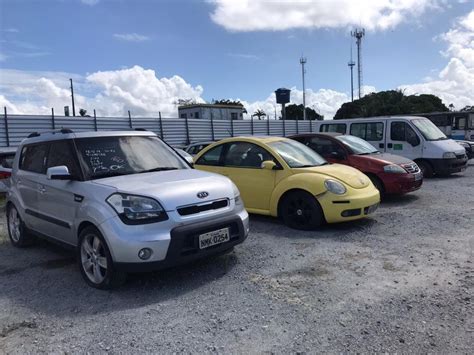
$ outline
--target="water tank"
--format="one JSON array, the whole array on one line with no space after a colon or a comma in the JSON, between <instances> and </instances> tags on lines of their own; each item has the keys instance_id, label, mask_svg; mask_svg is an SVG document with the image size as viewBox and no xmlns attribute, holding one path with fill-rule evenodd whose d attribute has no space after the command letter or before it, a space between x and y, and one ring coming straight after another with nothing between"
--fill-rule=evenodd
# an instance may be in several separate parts
<instances>
[{"instance_id":1,"label":"water tank","mask_svg":"<svg viewBox=\"0 0 474 355\"><path fill-rule=\"evenodd\" d=\"M290 89L282 88L280 88L275 91L276 98L276 102L280 104L285 104L290 102Z\"/></svg>"}]
</instances>

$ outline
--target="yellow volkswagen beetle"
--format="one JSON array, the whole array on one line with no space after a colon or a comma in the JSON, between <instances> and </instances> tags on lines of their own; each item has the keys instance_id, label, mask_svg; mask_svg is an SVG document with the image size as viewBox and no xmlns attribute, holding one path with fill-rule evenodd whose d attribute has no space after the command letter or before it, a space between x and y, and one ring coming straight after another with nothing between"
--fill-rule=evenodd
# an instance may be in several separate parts
<instances>
[{"instance_id":1,"label":"yellow volkswagen beetle","mask_svg":"<svg viewBox=\"0 0 474 355\"><path fill-rule=\"evenodd\" d=\"M240 191L241 197L248 212L281 217L289 227L306 230L314 229L325 221L329 223L360 219L375 211L380 201L379 193L367 176L354 168L337 164L330 164L315 152L299 142L280 137L253 137L226 138L205 148L195 158L195 168L228 176L237 186Z\"/></svg>"}]
</instances>

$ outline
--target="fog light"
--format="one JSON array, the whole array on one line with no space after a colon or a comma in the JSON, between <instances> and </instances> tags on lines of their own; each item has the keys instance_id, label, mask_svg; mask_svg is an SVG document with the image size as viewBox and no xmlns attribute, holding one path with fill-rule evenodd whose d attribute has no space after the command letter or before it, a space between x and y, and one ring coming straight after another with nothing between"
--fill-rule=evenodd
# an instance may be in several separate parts
<instances>
[{"instance_id":1,"label":"fog light","mask_svg":"<svg viewBox=\"0 0 474 355\"><path fill-rule=\"evenodd\" d=\"M143 260L146 260L150 258L152 254L152 250L148 248L142 248L138 253L138 257Z\"/></svg>"}]
</instances>

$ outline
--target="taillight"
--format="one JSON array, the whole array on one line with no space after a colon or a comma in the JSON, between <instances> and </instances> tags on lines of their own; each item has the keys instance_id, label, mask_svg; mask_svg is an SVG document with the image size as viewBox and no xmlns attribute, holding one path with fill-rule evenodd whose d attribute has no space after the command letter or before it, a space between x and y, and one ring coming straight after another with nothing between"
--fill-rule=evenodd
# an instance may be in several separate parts
<instances>
[{"instance_id":1,"label":"taillight","mask_svg":"<svg viewBox=\"0 0 474 355\"><path fill-rule=\"evenodd\" d=\"M11 172L0 171L0 179L6 179L11 177Z\"/></svg>"}]
</instances>

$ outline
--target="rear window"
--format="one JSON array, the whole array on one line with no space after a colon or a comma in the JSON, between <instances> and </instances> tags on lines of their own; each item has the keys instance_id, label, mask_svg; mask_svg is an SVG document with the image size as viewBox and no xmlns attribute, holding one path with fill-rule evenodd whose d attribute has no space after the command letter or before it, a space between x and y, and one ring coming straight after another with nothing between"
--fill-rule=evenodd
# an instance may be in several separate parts
<instances>
[{"instance_id":1,"label":"rear window","mask_svg":"<svg viewBox=\"0 0 474 355\"><path fill-rule=\"evenodd\" d=\"M20 160L19 168L26 171L38 173L45 173L45 167L46 159L48 151L48 144L36 144L32 145L28 145L23 147Z\"/></svg>"},{"instance_id":2,"label":"rear window","mask_svg":"<svg viewBox=\"0 0 474 355\"><path fill-rule=\"evenodd\" d=\"M15 155L15 153L10 153L12 154L4 154L1 156L0 157L0 163L1 167L6 168L12 168L13 162Z\"/></svg>"}]
</instances>

